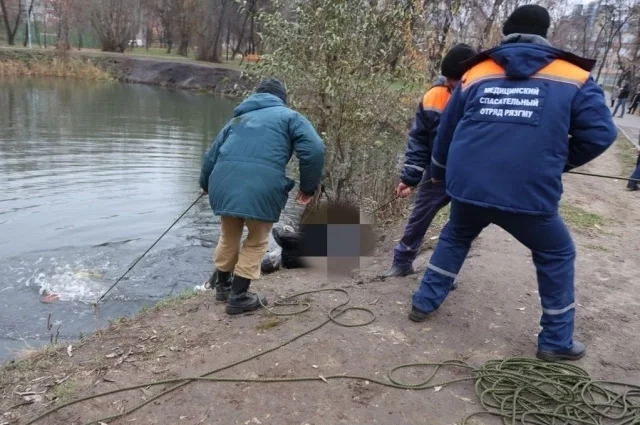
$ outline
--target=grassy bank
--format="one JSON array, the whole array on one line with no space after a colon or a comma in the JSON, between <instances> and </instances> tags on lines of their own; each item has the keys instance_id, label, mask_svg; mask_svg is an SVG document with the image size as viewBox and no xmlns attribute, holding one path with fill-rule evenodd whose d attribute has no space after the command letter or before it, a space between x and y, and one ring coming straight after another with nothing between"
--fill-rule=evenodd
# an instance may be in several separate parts
<instances>
[{"instance_id":1,"label":"grassy bank","mask_svg":"<svg viewBox=\"0 0 640 425\"><path fill-rule=\"evenodd\" d=\"M88 80L108 80L113 79L112 75L97 65L92 59L80 57L62 56L51 54L43 54L35 55L28 52L10 51L0 51L0 77L19 77L23 76L36 77L46 77L69 78Z\"/></svg>"},{"instance_id":2,"label":"grassy bank","mask_svg":"<svg viewBox=\"0 0 640 425\"><path fill-rule=\"evenodd\" d=\"M168 58L153 58L123 54L96 52L81 52L71 51L65 56L59 55L54 51L0 48L0 77L18 77L22 76L39 77L59 77L89 80L114 80L123 82L153 85L179 89L235 96L240 95L251 85L250 79L236 68L225 65L206 64L192 60L179 61Z\"/></svg>"}]
</instances>

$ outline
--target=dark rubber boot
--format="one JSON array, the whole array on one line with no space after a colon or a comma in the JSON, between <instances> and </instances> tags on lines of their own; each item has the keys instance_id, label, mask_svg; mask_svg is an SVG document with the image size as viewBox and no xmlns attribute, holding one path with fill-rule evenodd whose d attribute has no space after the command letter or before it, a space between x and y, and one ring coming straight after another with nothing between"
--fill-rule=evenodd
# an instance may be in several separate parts
<instances>
[{"instance_id":1,"label":"dark rubber boot","mask_svg":"<svg viewBox=\"0 0 640 425\"><path fill-rule=\"evenodd\" d=\"M428 317L429 314L419 309L414 306L412 306L412 308L408 316L409 319L415 322L421 322L425 321Z\"/></svg>"},{"instance_id":2,"label":"dark rubber boot","mask_svg":"<svg viewBox=\"0 0 640 425\"><path fill-rule=\"evenodd\" d=\"M586 346L582 343L577 341L573 341L573 346L571 350L567 352L556 352L542 351L538 350L536 356L537 357L542 360L554 362L561 361L573 361L578 360L585 356L586 352Z\"/></svg>"},{"instance_id":3,"label":"dark rubber boot","mask_svg":"<svg viewBox=\"0 0 640 425\"><path fill-rule=\"evenodd\" d=\"M379 277L384 278L382 279L397 277L404 277L415 273L413 267L405 268L401 268L397 266L393 265L393 266Z\"/></svg>"},{"instance_id":4,"label":"dark rubber boot","mask_svg":"<svg viewBox=\"0 0 640 425\"><path fill-rule=\"evenodd\" d=\"M215 283L216 297L216 301L226 301L228 300L232 285L232 272L227 272L217 271L217 278Z\"/></svg>"},{"instance_id":5,"label":"dark rubber boot","mask_svg":"<svg viewBox=\"0 0 640 425\"><path fill-rule=\"evenodd\" d=\"M231 289L226 310L227 314L231 315L235 315L258 310L263 305L267 305L267 301L265 297L261 295L248 292L251 280L241 277L237 275L233 277Z\"/></svg>"}]
</instances>

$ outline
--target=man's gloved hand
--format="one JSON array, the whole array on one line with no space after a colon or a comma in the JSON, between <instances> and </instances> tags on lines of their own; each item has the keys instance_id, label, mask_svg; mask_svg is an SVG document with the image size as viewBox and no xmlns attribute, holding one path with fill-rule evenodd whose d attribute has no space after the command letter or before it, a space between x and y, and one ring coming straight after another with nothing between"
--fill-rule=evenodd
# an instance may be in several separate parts
<instances>
[{"instance_id":1,"label":"man's gloved hand","mask_svg":"<svg viewBox=\"0 0 640 425\"><path fill-rule=\"evenodd\" d=\"M402 198L406 198L410 195L414 188L410 186L409 186L403 182L400 182L396 190L397 197L398 196Z\"/></svg>"}]
</instances>

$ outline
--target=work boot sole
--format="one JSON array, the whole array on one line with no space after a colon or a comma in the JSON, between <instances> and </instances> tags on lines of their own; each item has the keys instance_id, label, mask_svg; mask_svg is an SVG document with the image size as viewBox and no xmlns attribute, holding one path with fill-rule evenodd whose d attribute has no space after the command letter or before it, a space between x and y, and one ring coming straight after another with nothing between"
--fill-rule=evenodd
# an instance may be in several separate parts
<instances>
[{"instance_id":1,"label":"work boot sole","mask_svg":"<svg viewBox=\"0 0 640 425\"><path fill-rule=\"evenodd\" d=\"M576 361L582 358L586 355L586 349L579 353L555 353L538 351L535 356L539 359L552 362L567 361Z\"/></svg>"},{"instance_id":2,"label":"work boot sole","mask_svg":"<svg viewBox=\"0 0 640 425\"><path fill-rule=\"evenodd\" d=\"M226 309L226 313L229 315L237 315L258 310L263 306L259 303L250 305L242 306L236 306L227 304ZM264 306L268 305L267 299L263 297L259 298Z\"/></svg>"}]
</instances>

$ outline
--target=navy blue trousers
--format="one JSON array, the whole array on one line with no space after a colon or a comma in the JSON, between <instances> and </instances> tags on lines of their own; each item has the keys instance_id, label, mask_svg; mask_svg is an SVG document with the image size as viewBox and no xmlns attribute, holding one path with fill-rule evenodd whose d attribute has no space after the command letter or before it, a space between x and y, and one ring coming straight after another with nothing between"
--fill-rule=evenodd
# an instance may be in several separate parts
<instances>
[{"instance_id":1,"label":"navy blue trousers","mask_svg":"<svg viewBox=\"0 0 640 425\"><path fill-rule=\"evenodd\" d=\"M415 201L415 205L405 228L403 237L394 249L393 265L402 269L409 269L417 256L427 231L436 214L450 202L450 198L446 192L446 188L444 183L432 183L428 172L425 172L422 178L421 184L418 188Z\"/></svg>"},{"instance_id":2,"label":"navy blue trousers","mask_svg":"<svg viewBox=\"0 0 640 425\"><path fill-rule=\"evenodd\" d=\"M494 224L502 228L532 251L532 258L537 270L537 278L543 313L540 324L543 328L538 337L538 345L541 350L559 352L571 350L573 343L575 308L574 277L576 252L574 244L567 228L559 214L540 216L510 213L496 209L480 207L452 200L450 220L442 231L439 241L418 289L413 296L413 305L420 310L429 313L439 308L447 296L467 256L473 240L490 224Z\"/></svg>"},{"instance_id":3,"label":"navy blue trousers","mask_svg":"<svg viewBox=\"0 0 640 425\"><path fill-rule=\"evenodd\" d=\"M640 153L636 162L636 168L630 178L633 179L640 180ZM637 188L639 184L637 181L629 181L627 185L628 188Z\"/></svg>"}]
</instances>

